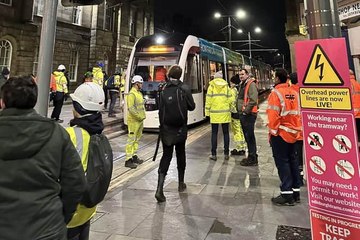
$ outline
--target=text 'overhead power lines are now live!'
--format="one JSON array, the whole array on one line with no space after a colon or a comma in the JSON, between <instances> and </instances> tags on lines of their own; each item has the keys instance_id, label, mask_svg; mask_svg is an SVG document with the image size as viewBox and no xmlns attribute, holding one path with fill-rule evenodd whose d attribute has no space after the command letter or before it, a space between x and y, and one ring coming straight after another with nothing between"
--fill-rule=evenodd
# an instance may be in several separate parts
<instances>
[{"instance_id":1,"label":"text 'overhead power lines are now live!'","mask_svg":"<svg viewBox=\"0 0 360 240\"><path fill-rule=\"evenodd\" d=\"M316 40L302 41L295 43L296 58L300 88L300 100L305 150L305 160L307 168L307 177L312 235L312 240L322 240L326 239L337 240L360 240L360 184L358 148L354 114L351 103L351 87L345 40L341 38Z\"/></svg>"}]
</instances>

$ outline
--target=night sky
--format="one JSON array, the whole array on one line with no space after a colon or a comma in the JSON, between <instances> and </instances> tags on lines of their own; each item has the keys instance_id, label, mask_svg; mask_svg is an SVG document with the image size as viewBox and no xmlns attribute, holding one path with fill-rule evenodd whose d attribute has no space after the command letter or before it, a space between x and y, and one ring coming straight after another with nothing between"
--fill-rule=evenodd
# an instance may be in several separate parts
<instances>
[{"instance_id":1,"label":"night sky","mask_svg":"<svg viewBox=\"0 0 360 240\"><path fill-rule=\"evenodd\" d=\"M226 28L223 32L218 31L227 25L227 18L215 19L214 16L215 11L225 15L235 15L237 9L241 8L247 12L247 18L240 20L232 17L232 26L243 29L246 34L239 34L233 31L232 36L232 40L247 40L247 31L252 31L251 35L253 39L262 40L256 44L260 44L264 48L278 48L280 53L285 53L287 57L289 51L288 44L285 37L285 25L286 17L284 0L185 0L177 1L159 0L155 0L155 33L159 33L164 31L171 32L180 32L193 35L204 38L211 41L222 40L226 40L228 35ZM281 58L275 57L276 53L271 53L267 52L263 53L253 51L253 57L262 59L270 64L279 63ZM244 45L244 43L233 43L233 49L248 49L248 45ZM256 34L253 30L258 25L262 30L262 34ZM248 55L248 52L242 52L243 54ZM254 44L252 48L258 48Z\"/></svg>"}]
</instances>

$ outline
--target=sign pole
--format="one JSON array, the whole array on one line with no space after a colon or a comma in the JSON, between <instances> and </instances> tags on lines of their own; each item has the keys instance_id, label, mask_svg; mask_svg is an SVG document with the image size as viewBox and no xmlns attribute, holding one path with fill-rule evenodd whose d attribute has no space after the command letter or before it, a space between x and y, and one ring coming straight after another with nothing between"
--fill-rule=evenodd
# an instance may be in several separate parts
<instances>
[{"instance_id":1,"label":"sign pole","mask_svg":"<svg viewBox=\"0 0 360 240\"><path fill-rule=\"evenodd\" d=\"M56 26L57 12L58 0L54 0L50 1L45 1L44 13L43 16L41 34L39 50L39 57L37 73L38 85L38 99L35 108L38 113L43 116L47 117L49 98L49 91L50 79L52 67L53 57L55 38Z\"/></svg>"}]
</instances>

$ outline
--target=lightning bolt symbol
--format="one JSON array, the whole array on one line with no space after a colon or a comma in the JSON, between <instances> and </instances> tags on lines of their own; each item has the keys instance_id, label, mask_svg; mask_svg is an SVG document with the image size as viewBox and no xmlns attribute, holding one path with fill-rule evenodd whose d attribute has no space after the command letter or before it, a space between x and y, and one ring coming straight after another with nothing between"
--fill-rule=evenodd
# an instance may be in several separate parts
<instances>
[{"instance_id":1,"label":"lightning bolt symbol","mask_svg":"<svg viewBox=\"0 0 360 240\"><path fill-rule=\"evenodd\" d=\"M322 80L324 76L323 75L324 65L323 61L320 65L320 59L322 55L323 54L317 54L316 62L315 66L315 70L319 68L320 68L320 73L319 77L320 81Z\"/></svg>"}]
</instances>

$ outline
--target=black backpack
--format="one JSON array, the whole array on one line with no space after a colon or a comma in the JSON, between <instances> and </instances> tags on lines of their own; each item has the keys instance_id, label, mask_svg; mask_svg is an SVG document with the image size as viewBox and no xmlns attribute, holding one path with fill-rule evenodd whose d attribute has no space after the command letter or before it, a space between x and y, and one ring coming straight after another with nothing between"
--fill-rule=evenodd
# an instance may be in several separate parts
<instances>
[{"instance_id":1,"label":"black backpack","mask_svg":"<svg viewBox=\"0 0 360 240\"><path fill-rule=\"evenodd\" d=\"M174 127L180 127L187 124L187 108L184 90L181 87L181 85L175 85L173 84L169 86L167 84L160 93L160 104L162 108L161 110L162 112L161 124Z\"/></svg>"},{"instance_id":2,"label":"black backpack","mask_svg":"<svg viewBox=\"0 0 360 240\"><path fill-rule=\"evenodd\" d=\"M112 175L113 163L113 155L111 146L106 136L102 134L95 134L90 137L88 160L86 175L87 185L81 203L87 207L91 208L95 206L103 200L107 192L111 179Z\"/></svg>"}]
</instances>

